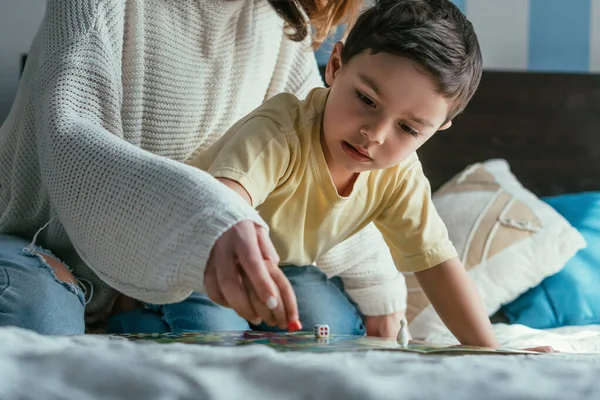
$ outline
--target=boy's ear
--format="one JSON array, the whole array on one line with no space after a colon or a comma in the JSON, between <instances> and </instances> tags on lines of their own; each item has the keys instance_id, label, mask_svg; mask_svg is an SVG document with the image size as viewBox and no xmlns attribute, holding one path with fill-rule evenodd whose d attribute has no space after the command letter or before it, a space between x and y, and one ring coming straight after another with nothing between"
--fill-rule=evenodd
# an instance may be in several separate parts
<instances>
[{"instance_id":1,"label":"boy's ear","mask_svg":"<svg viewBox=\"0 0 600 400\"><path fill-rule=\"evenodd\" d=\"M342 66L341 54L343 47L343 43L340 41L335 44L335 45L331 53L325 72L325 79L328 86L332 86L338 73Z\"/></svg>"},{"instance_id":2,"label":"boy's ear","mask_svg":"<svg viewBox=\"0 0 600 400\"><path fill-rule=\"evenodd\" d=\"M450 120L448 121L441 126L438 130L445 130L451 127L452 125L452 121Z\"/></svg>"}]
</instances>

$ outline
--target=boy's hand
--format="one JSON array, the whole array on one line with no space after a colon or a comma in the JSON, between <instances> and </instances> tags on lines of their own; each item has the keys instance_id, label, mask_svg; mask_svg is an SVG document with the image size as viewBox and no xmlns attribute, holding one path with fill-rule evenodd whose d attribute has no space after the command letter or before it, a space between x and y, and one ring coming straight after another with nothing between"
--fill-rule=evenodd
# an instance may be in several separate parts
<instances>
[{"instance_id":1,"label":"boy's hand","mask_svg":"<svg viewBox=\"0 0 600 400\"><path fill-rule=\"evenodd\" d=\"M554 348L550 346L536 346L538 347L528 348L523 350L536 352L543 353L555 353L559 351L554 350Z\"/></svg>"},{"instance_id":2,"label":"boy's hand","mask_svg":"<svg viewBox=\"0 0 600 400\"><path fill-rule=\"evenodd\" d=\"M417 280L441 319L461 344L494 348L498 348L499 344L492 328L491 324L476 287L458 258L453 258L432 268L415 273Z\"/></svg>"},{"instance_id":3,"label":"boy's hand","mask_svg":"<svg viewBox=\"0 0 600 400\"><path fill-rule=\"evenodd\" d=\"M400 320L404 318L404 313L400 312L396 313L378 316L366 316L366 328L368 336L374 336L386 338L396 339L400 329Z\"/></svg>"}]
</instances>

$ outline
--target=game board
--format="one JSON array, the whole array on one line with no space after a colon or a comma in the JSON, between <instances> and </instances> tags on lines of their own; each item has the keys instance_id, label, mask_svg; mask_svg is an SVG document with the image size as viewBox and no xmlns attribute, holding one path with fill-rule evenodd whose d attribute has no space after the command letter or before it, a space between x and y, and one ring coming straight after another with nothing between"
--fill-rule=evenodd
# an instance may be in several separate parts
<instances>
[{"instance_id":1,"label":"game board","mask_svg":"<svg viewBox=\"0 0 600 400\"><path fill-rule=\"evenodd\" d=\"M376 350L399 351L424 354L539 354L529 351L506 349L492 349L479 347L436 345L412 340L407 347L400 346L395 340L373 337L331 334L329 338L317 340L311 332L277 333L251 331L231 332L198 332L151 334L132 334L110 335L134 341L150 341L167 344L172 343L181 343L199 345L226 346L265 345L281 352L291 352L296 351L318 353L347 351L351 352Z\"/></svg>"}]
</instances>

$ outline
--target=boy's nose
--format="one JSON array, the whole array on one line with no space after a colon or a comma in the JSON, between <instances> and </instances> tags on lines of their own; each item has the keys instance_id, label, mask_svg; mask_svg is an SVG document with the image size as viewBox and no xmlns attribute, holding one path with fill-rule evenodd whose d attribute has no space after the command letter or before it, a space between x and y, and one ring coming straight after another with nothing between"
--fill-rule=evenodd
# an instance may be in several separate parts
<instances>
[{"instance_id":1,"label":"boy's nose","mask_svg":"<svg viewBox=\"0 0 600 400\"><path fill-rule=\"evenodd\" d=\"M361 130L361 134L367 138L370 141L380 145L383 144L387 135L387 131L388 129L385 123L377 123L372 125L363 127Z\"/></svg>"}]
</instances>

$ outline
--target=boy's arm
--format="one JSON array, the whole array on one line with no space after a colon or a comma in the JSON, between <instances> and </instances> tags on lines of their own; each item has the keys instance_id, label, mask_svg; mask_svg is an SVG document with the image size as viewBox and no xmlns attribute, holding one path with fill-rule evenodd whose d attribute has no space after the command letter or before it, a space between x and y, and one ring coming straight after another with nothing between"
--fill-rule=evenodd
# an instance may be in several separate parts
<instances>
[{"instance_id":1,"label":"boy's arm","mask_svg":"<svg viewBox=\"0 0 600 400\"><path fill-rule=\"evenodd\" d=\"M375 223L383 234L391 249L398 268L406 272L413 272L422 284L425 293L445 324L461 343L465 344L497 347L497 342L491 329L490 323L477 292L457 256L456 250L449 239L447 230L433 204L429 183L423 173L420 163L416 157L406 167L398 171L396 186L383 199L386 204L385 210L376 218Z\"/></svg>"},{"instance_id":2,"label":"boy's arm","mask_svg":"<svg viewBox=\"0 0 600 400\"><path fill-rule=\"evenodd\" d=\"M444 323L454 335L462 344L498 348L499 344L492 328L491 324L475 286L464 267L458 258L453 258L434 267L415 273L416 278L436 311ZM547 353L554 352L552 346L536 346L524 349L528 351Z\"/></svg>"},{"instance_id":3,"label":"boy's arm","mask_svg":"<svg viewBox=\"0 0 600 400\"><path fill-rule=\"evenodd\" d=\"M475 286L461 262L458 258L453 258L434 267L415 273L416 278L436 311L446 326L462 344L498 348L499 344L492 329L491 324Z\"/></svg>"},{"instance_id":4,"label":"boy's arm","mask_svg":"<svg viewBox=\"0 0 600 400\"><path fill-rule=\"evenodd\" d=\"M234 180L226 178L221 178L217 177L216 179L234 191L238 194L251 205L252 205L252 201L250 196L247 190L238 182Z\"/></svg>"},{"instance_id":5,"label":"boy's arm","mask_svg":"<svg viewBox=\"0 0 600 400\"><path fill-rule=\"evenodd\" d=\"M276 187L290 166L291 156L296 149L288 140L287 135L280 132L278 124L269 118L255 116L237 123L219 140L207 150L193 154L186 162L191 165L204 170L235 191L256 209Z\"/></svg>"}]
</instances>

